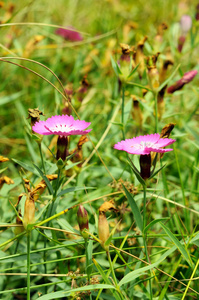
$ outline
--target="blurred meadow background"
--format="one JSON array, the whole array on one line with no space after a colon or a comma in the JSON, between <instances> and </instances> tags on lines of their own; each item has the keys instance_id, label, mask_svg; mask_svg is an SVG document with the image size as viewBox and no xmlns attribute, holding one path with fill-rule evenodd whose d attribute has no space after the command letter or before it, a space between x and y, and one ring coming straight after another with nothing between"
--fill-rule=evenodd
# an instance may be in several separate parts
<instances>
[{"instance_id":1,"label":"blurred meadow background","mask_svg":"<svg viewBox=\"0 0 199 300\"><path fill-rule=\"evenodd\" d=\"M178 0L150 1L139 0L135 1L105 0L98 1L52 0L12 1L0 1L0 171L0 227L0 299L42 299L151 299L156 300L199 299L199 250L198 203L199 137L198 123L199 119L198 57L199 45L199 2ZM177 140L170 148L174 150L157 159L156 170L162 169L144 183L135 175L129 157L139 171L139 157L113 148L115 144L125 139L161 132L166 125L170 128L170 138ZM42 120L62 114L92 123L88 129L92 129L85 140L79 140L80 136L71 136L68 148L69 157L66 162L56 160L57 135L39 136L31 130L31 122L38 118ZM24 205L33 194L31 211L35 210L35 217L26 223ZM87 232L82 232L78 225L88 219ZM99 215L103 216L102 229L99 221ZM78 208L83 221L77 218Z\"/></svg>"}]
</instances>

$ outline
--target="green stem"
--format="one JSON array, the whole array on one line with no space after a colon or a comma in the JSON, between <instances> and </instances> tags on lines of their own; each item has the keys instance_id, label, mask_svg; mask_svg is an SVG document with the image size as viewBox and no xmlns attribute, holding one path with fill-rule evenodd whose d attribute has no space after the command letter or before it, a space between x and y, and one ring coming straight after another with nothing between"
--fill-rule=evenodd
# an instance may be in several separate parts
<instances>
[{"instance_id":1,"label":"green stem","mask_svg":"<svg viewBox=\"0 0 199 300\"><path fill-rule=\"evenodd\" d=\"M59 182L61 173L61 169L59 167L58 172L58 176L56 182L56 186L53 198L54 198L55 201L57 194L57 193L59 186Z\"/></svg>"},{"instance_id":2,"label":"green stem","mask_svg":"<svg viewBox=\"0 0 199 300\"><path fill-rule=\"evenodd\" d=\"M110 255L110 253L111 252L107 251L107 256L109 261L110 267L112 274L115 285L117 288L117 281L113 266Z\"/></svg>"},{"instance_id":3,"label":"green stem","mask_svg":"<svg viewBox=\"0 0 199 300\"><path fill-rule=\"evenodd\" d=\"M146 225L146 185L143 184L143 196L144 200L143 207L143 231L145 229Z\"/></svg>"},{"instance_id":4,"label":"green stem","mask_svg":"<svg viewBox=\"0 0 199 300\"><path fill-rule=\"evenodd\" d=\"M31 231L28 231L27 234L27 300L30 300L30 243Z\"/></svg>"},{"instance_id":5,"label":"green stem","mask_svg":"<svg viewBox=\"0 0 199 300\"><path fill-rule=\"evenodd\" d=\"M144 199L143 216L143 230L144 230L147 224L145 223L147 223L146 220L147 222L146 215L146 185L143 185L143 195ZM147 249L147 232L146 232L144 233L143 234L143 240L144 246L147 262L150 263L149 257ZM150 299L152 300L152 288L151 279L149 279L149 283L150 295Z\"/></svg>"},{"instance_id":6,"label":"green stem","mask_svg":"<svg viewBox=\"0 0 199 300\"><path fill-rule=\"evenodd\" d=\"M115 273L112 262L110 255L110 253L111 252L107 251L107 255L110 266L111 271L113 278L114 284L115 282L115 286L119 295L122 300L124 299L123 295L122 294L119 286L118 285Z\"/></svg>"},{"instance_id":7,"label":"green stem","mask_svg":"<svg viewBox=\"0 0 199 300\"><path fill-rule=\"evenodd\" d=\"M181 189L182 193L183 205L186 206L186 205L189 206L188 204L190 203L186 203L185 193L184 186L181 174L180 165L179 163L176 147L174 143L174 148L173 146L176 163L176 166L177 168L180 181ZM189 215L188 217L187 211L188 210L184 209L185 223L187 229L189 228L189 224L190 226L188 219L189 221Z\"/></svg>"},{"instance_id":8,"label":"green stem","mask_svg":"<svg viewBox=\"0 0 199 300\"><path fill-rule=\"evenodd\" d=\"M157 104L158 98L158 93L157 92L155 93L154 91L155 103L155 132L158 133L158 108Z\"/></svg>"},{"instance_id":9,"label":"green stem","mask_svg":"<svg viewBox=\"0 0 199 300\"><path fill-rule=\"evenodd\" d=\"M85 239L85 243L86 255L86 270L88 278L88 282L90 285L90 278L89 267L89 263L88 248L88 239Z\"/></svg>"},{"instance_id":10,"label":"green stem","mask_svg":"<svg viewBox=\"0 0 199 300\"><path fill-rule=\"evenodd\" d=\"M41 143L38 143L40 155L43 169L44 173L45 175L46 173L45 166L43 156L41 147Z\"/></svg>"},{"instance_id":11,"label":"green stem","mask_svg":"<svg viewBox=\"0 0 199 300\"><path fill-rule=\"evenodd\" d=\"M122 84L122 112L121 117L122 129L123 139L125 139L124 124L124 108L125 94L125 86L126 85Z\"/></svg>"}]
</instances>

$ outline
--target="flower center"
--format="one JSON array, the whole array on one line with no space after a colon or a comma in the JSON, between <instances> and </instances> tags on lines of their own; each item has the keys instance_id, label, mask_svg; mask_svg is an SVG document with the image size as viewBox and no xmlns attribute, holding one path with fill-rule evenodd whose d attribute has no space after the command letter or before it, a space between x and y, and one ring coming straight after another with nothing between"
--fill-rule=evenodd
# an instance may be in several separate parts
<instances>
[{"instance_id":1,"label":"flower center","mask_svg":"<svg viewBox=\"0 0 199 300\"><path fill-rule=\"evenodd\" d=\"M147 147L151 147L155 144L154 143L148 142L141 142L138 144L132 145L131 148L141 149L142 150L146 148L146 147L149 148Z\"/></svg>"},{"instance_id":2,"label":"flower center","mask_svg":"<svg viewBox=\"0 0 199 300\"><path fill-rule=\"evenodd\" d=\"M56 125L55 125L51 127L45 126L45 128L51 132L55 132L59 131L62 132L66 132L70 131L74 129L72 124L70 125L66 125L58 124Z\"/></svg>"}]
</instances>

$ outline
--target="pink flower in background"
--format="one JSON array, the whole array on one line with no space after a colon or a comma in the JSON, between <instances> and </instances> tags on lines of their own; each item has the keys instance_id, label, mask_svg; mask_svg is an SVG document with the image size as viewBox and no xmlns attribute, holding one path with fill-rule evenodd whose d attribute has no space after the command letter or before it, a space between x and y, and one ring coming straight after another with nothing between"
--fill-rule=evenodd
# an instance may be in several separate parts
<instances>
[{"instance_id":1,"label":"pink flower in background","mask_svg":"<svg viewBox=\"0 0 199 300\"><path fill-rule=\"evenodd\" d=\"M186 40L186 37L192 26L192 20L190 16L188 15L184 15L181 17L180 24L180 29L181 31L180 36L178 40L178 51L181 52L183 48L184 44Z\"/></svg>"},{"instance_id":2,"label":"pink flower in background","mask_svg":"<svg viewBox=\"0 0 199 300\"><path fill-rule=\"evenodd\" d=\"M68 40L73 42L78 41L82 41L83 39L82 35L78 32L71 26L68 28L70 29L58 28L55 33L58 35L62 36L65 40Z\"/></svg>"},{"instance_id":3,"label":"pink flower in background","mask_svg":"<svg viewBox=\"0 0 199 300\"><path fill-rule=\"evenodd\" d=\"M53 116L45 121L40 121L36 123L35 124L32 128L34 132L36 132L42 135L52 135L52 134L61 136L80 135L84 135L90 132L92 129L87 130L83 130L86 128L91 124L90 122L86 122L83 120L74 120L73 116L63 115L59 115L57 116Z\"/></svg>"},{"instance_id":4,"label":"pink flower in background","mask_svg":"<svg viewBox=\"0 0 199 300\"><path fill-rule=\"evenodd\" d=\"M114 145L114 149L125 151L130 154L147 155L151 153L149 152L157 152L162 153L174 150L172 149L162 149L162 148L171 144L175 142L175 140L174 139L164 138L160 138L159 134L156 133L154 134L147 135L135 137L131 139L127 139L120 142Z\"/></svg>"},{"instance_id":5,"label":"pink flower in background","mask_svg":"<svg viewBox=\"0 0 199 300\"><path fill-rule=\"evenodd\" d=\"M190 71L184 74L182 78L175 83L169 87L168 86L167 93L173 93L178 90L179 90L186 84L193 80L193 78L197 75L198 71L197 70L194 70Z\"/></svg>"},{"instance_id":6,"label":"pink flower in background","mask_svg":"<svg viewBox=\"0 0 199 300\"><path fill-rule=\"evenodd\" d=\"M182 35L186 35L188 33L192 26L192 20L190 16L188 15L183 15L181 18L180 22L180 26L182 33Z\"/></svg>"}]
</instances>

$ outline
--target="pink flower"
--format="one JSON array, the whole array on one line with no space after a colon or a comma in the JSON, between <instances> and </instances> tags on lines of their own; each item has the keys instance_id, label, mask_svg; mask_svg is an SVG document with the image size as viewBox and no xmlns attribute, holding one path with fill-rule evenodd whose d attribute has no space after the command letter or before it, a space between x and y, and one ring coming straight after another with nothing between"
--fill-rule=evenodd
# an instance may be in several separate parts
<instances>
[{"instance_id":1,"label":"pink flower","mask_svg":"<svg viewBox=\"0 0 199 300\"><path fill-rule=\"evenodd\" d=\"M183 15L181 18L180 23L180 27L183 35L186 35L188 33L192 26L192 20L190 16L188 15Z\"/></svg>"},{"instance_id":2,"label":"pink flower","mask_svg":"<svg viewBox=\"0 0 199 300\"><path fill-rule=\"evenodd\" d=\"M160 135L158 133L147 135L135 137L131 139L127 139L120 142L114 145L114 149L126 151L126 152L131 154L146 155L150 154L150 152L157 152L162 153L174 150L172 149L162 149L162 148L171 144L175 142L175 140L174 139L164 138L160 138Z\"/></svg>"},{"instance_id":3,"label":"pink flower","mask_svg":"<svg viewBox=\"0 0 199 300\"><path fill-rule=\"evenodd\" d=\"M74 120L73 116L63 115L59 115L57 116L53 116L45 121L40 121L38 122L32 127L33 131L43 135L50 135L52 134L62 136L79 135L83 135L89 133L92 129L87 130L83 130L86 128L91 124L90 122L86 122L83 120Z\"/></svg>"},{"instance_id":4,"label":"pink flower","mask_svg":"<svg viewBox=\"0 0 199 300\"><path fill-rule=\"evenodd\" d=\"M194 70L190 71L184 74L182 78L176 82L172 86L168 87L167 92L168 93L173 93L177 90L179 90L186 84L193 80L193 78L197 75L198 71L197 70Z\"/></svg>"},{"instance_id":5,"label":"pink flower","mask_svg":"<svg viewBox=\"0 0 199 300\"><path fill-rule=\"evenodd\" d=\"M65 39L73 42L78 41L82 41L83 39L82 35L78 32L71 26L70 25L69 29L62 28L58 28L55 33L58 35L62 36Z\"/></svg>"}]
</instances>

